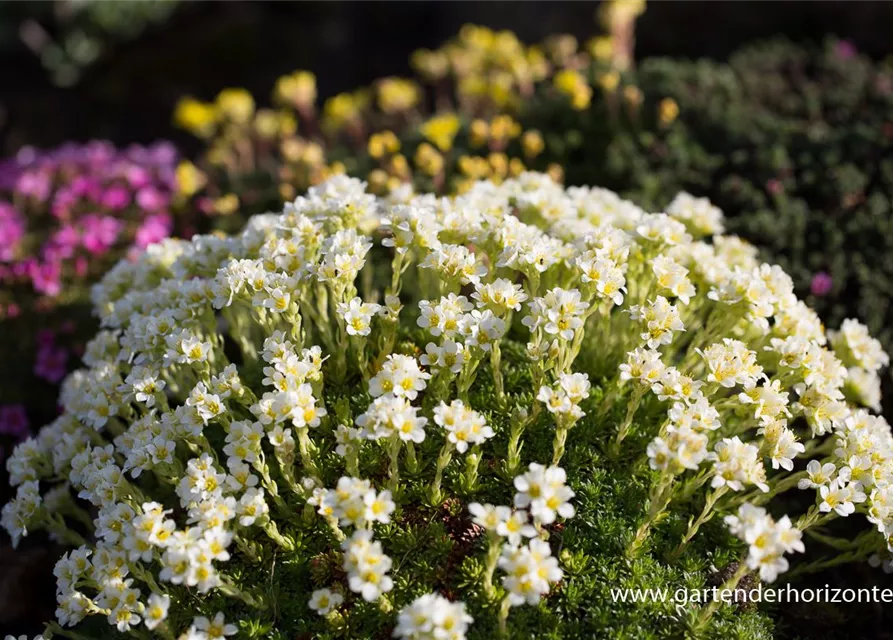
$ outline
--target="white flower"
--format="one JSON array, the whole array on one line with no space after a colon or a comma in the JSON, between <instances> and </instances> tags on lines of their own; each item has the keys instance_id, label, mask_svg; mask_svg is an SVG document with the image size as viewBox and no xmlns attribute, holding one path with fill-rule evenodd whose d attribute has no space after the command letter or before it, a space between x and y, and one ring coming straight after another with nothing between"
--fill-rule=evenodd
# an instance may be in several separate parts
<instances>
[{"instance_id":1,"label":"white flower","mask_svg":"<svg viewBox=\"0 0 893 640\"><path fill-rule=\"evenodd\" d=\"M576 510L568 501L576 494L566 486L566 473L561 467L553 466L547 468L537 463L531 463L527 472L514 478L514 486L517 491L514 500L515 507L522 509L529 509L533 518L544 524L550 524L555 521L556 517L570 518L574 516Z\"/></svg>"},{"instance_id":2,"label":"white flower","mask_svg":"<svg viewBox=\"0 0 893 640\"><path fill-rule=\"evenodd\" d=\"M447 431L447 438L449 442L453 443L459 453L465 453L470 445L476 445L481 444L494 435L492 428L487 425L483 416L465 405L462 401L457 399L453 401L448 405L442 401L434 410L434 422Z\"/></svg>"},{"instance_id":3,"label":"white flower","mask_svg":"<svg viewBox=\"0 0 893 640\"><path fill-rule=\"evenodd\" d=\"M326 615L337 608L342 604L344 599L342 595L338 593L334 593L330 590L325 588L313 591L309 603L309 608L322 616Z\"/></svg>"},{"instance_id":4,"label":"white flower","mask_svg":"<svg viewBox=\"0 0 893 640\"><path fill-rule=\"evenodd\" d=\"M510 517L511 511L510 507L500 506L495 506L491 504L483 504L475 502L469 504L468 508L474 523L488 531L496 531L501 522L503 522Z\"/></svg>"},{"instance_id":5,"label":"white flower","mask_svg":"<svg viewBox=\"0 0 893 640\"><path fill-rule=\"evenodd\" d=\"M417 397L419 391L425 390L426 382L431 376L420 369L415 358L405 355L393 354L388 356L379 372L369 381L369 394L376 398L385 394L391 394L413 400Z\"/></svg>"},{"instance_id":6,"label":"white flower","mask_svg":"<svg viewBox=\"0 0 893 640\"><path fill-rule=\"evenodd\" d=\"M420 357L420 363L432 369L447 370L454 374L458 374L461 370L465 361L466 355L466 351L462 344L456 342L450 339L446 339L441 346L431 343L426 344L426 353Z\"/></svg>"},{"instance_id":7,"label":"white flower","mask_svg":"<svg viewBox=\"0 0 893 640\"><path fill-rule=\"evenodd\" d=\"M551 556L551 550L547 542L535 538L526 545L517 547L505 545L497 565L507 574L501 582L508 593L509 603L513 606L525 604L535 605L540 602L541 597L549 592L551 584L562 580L563 574L555 558Z\"/></svg>"},{"instance_id":8,"label":"white flower","mask_svg":"<svg viewBox=\"0 0 893 640\"><path fill-rule=\"evenodd\" d=\"M171 600L169 596L152 593L149 597L143 616L145 624L148 629L153 630L167 618Z\"/></svg>"},{"instance_id":9,"label":"white flower","mask_svg":"<svg viewBox=\"0 0 893 640\"><path fill-rule=\"evenodd\" d=\"M436 594L427 594L417 598L399 612L396 627L393 633L394 637L410 640L464 640L468 629L473 621L472 617L466 613L464 602L452 602Z\"/></svg>"},{"instance_id":10,"label":"white flower","mask_svg":"<svg viewBox=\"0 0 893 640\"><path fill-rule=\"evenodd\" d=\"M357 531L342 543L343 555L343 568L347 572L349 588L354 592L360 594L368 603L377 600L382 594L390 591L393 587L393 581L387 574L392 565L391 559L383 553L380 542L372 540L372 531L362 529Z\"/></svg>"},{"instance_id":11,"label":"white flower","mask_svg":"<svg viewBox=\"0 0 893 640\"><path fill-rule=\"evenodd\" d=\"M357 426L361 428L361 432L364 438L376 440L396 436L405 441L422 442L425 437L424 427L427 422L427 418L417 415L418 409L412 406L404 396L384 395L376 398L363 414L356 419Z\"/></svg>"},{"instance_id":12,"label":"white flower","mask_svg":"<svg viewBox=\"0 0 893 640\"><path fill-rule=\"evenodd\" d=\"M496 528L496 532L507 540L508 544L514 546L520 546L523 537L532 538L537 536L537 532L534 526L529 523L529 517L527 512L523 510L510 511L510 515L501 510L497 513L500 517L500 521Z\"/></svg>"},{"instance_id":13,"label":"white flower","mask_svg":"<svg viewBox=\"0 0 893 640\"><path fill-rule=\"evenodd\" d=\"M521 286L503 278L499 278L490 283L479 283L475 285L475 292L470 296L476 300L479 308L486 309L499 316L504 316L510 311L516 311L520 310L522 303L526 301L528 296L523 290Z\"/></svg>"},{"instance_id":14,"label":"white flower","mask_svg":"<svg viewBox=\"0 0 893 640\"><path fill-rule=\"evenodd\" d=\"M750 545L746 562L749 569L759 570L760 580L769 583L774 582L778 575L786 571L789 565L783 554L794 552L804 552L804 546L801 540L802 532L794 527L787 516L776 522L767 514L766 510L745 502L739 509L737 515L726 516L725 521L733 534Z\"/></svg>"},{"instance_id":15,"label":"white flower","mask_svg":"<svg viewBox=\"0 0 893 640\"><path fill-rule=\"evenodd\" d=\"M347 303L339 303L338 308L338 313L341 314L346 326L347 334L354 336L368 336L371 331L371 325L372 319L381 309L380 305L372 303L364 303L359 297L355 297Z\"/></svg>"},{"instance_id":16,"label":"white flower","mask_svg":"<svg viewBox=\"0 0 893 640\"><path fill-rule=\"evenodd\" d=\"M223 613L219 612L210 620L206 617L195 617L191 630L195 635L194 637L210 640L217 640L233 635L238 631L235 625L225 623L224 617Z\"/></svg>"}]
</instances>

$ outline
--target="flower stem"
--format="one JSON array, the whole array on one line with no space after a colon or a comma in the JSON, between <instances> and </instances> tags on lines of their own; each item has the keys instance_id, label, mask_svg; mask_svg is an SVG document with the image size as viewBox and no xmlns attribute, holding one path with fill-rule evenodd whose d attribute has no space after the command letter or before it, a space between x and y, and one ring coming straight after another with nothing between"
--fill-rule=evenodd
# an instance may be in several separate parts
<instances>
[{"instance_id":1,"label":"flower stem","mask_svg":"<svg viewBox=\"0 0 893 640\"><path fill-rule=\"evenodd\" d=\"M710 619L714 614L722 601L721 599L712 599L706 607L702 609L695 619L692 625L694 634L696 637L702 634L708 624ZM741 580L748 572L748 568L744 558L742 558L736 571L722 587L720 592L734 591Z\"/></svg>"},{"instance_id":2,"label":"flower stem","mask_svg":"<svg viewBox=\"0 0 893 640\"><path fill-rule=\"evenodd\" d=\"M502 406L504 402L504 384L501 366L501 351L498 339L492 345L490 356L491 366L494 383L496 391L496 401L498 405Z\"/></svg>"},{"instance_id":3,"label":"flower stem","mask_svg":"<svg viewBox=\"0 0 893 640\"><path fill-rule=\"evenodd\" d=\"M402 443L399 436L391 436L388 446L389 465L388 470L389 475L388 488L394 494L399 484L399 456Z\"/></svg>"},{"instance_id":4,"label":"flower stem","mask_svg":"<svg viewBox=\"0 0 893 640\"><path fill-rule=\"evenodd\" d=\"M498 622L499 626L499 633L500 637L507 637L507 621L511 606L509 596L506 596L501 602Z\"/></svg>"},{"instance_id":5,"label":"flower stem","mask_svg":"<svg viewBox=\"0 0 893 640\"><path fill-rule=\"evenodd\" d=\"M431 484L429 494L432 504L437 505L442 501L442 493L441 488L443 471L452 458L453 443L446 439L441 449L437 461L434 479Z\"/></svg>"},{"instance_id":6,"label":"flower stem","mask_svg":"<svg viewBox=\"0 0 893 640\"><path fill-rule=\"evenodd\" d=\"M649 507L644 520L638 529L633 540L627 550L627 556L634 557L638 553L648 536L651 527L664 512L665 508L669 504L672 494L672 487L674 479L673 475L665 472L658 483L652 490L649 501Z\"/></svg>"},{"instance_id":7,"label":"flower stem","mask_svg":"<svg viewBox=\"0 0 893 640\"><path fill-rule=\"evenodd\" d=\"M496 570L501 550L501 540L499 535L494 531L488 531L488 549L484 575L484 590L488 598L492 598L494 595L493 576Z\"/></svg>"},{"instance_id":8,"label":"flower stem","mask_svg":"<svg viewBox=\"0 0 893 640\"><path fill-rule=\"evenodd\" d=\"M670 555L668 559L671 562L675 562L685 549L687 545L696 534L700 527L712 517L713 512L713 508L718 500L728 491L728 487L724 485L715 489L715 490L708 494L705 504L700 514L696 520L691 523L683 539Z\"/></svg>"},{"instance_id":9,"label":"flower stem","mask_svg":"<svg viewBox=\"0 0 893 640\"><path fill-rule=\"evenodd\" d=\"M627 407L627 412L625 417L618 430L617 435L611 447L611 455L615 458L619 455L622 442L628 435L632 425L633 418L641 402L643 396L647 388L642 385L638 385L634 391Z\"/></svg>"}]
</instances>

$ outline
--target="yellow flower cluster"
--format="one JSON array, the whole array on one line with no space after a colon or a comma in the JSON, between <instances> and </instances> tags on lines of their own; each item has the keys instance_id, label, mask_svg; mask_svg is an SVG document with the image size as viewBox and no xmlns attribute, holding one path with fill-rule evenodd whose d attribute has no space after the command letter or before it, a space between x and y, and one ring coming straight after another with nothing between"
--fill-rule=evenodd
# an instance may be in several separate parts
<instances>
[{"instance_id":1,"label":"yellow flower cluster","mask_svg":"<svg viewBox=\"0 0 893 640\"><path fill-rule=\"evenodd\" d=\"M548 141L538 130L524 130L521 106L536 93L554 96L580 111L589 109L597 86L612 105L617 93L632 111L643 105L642 91L624 81L622 60L630 57L631 25L644 8L644 2L604 2L598 16L607 34L592 38L583 48L571 35L551 36L539 45L528 46L512 33L469 24L438 50L417 50L410 59L417 78L384 77L359 90L337 94L319 105L316 78L310 71L299 70L278 79L272 94L273 108L258 108L252 95L243 89L225 89L210 103L187 96L178 104L174 116L175 124L207 142L206 152L199 162L182 166L179 170L181 198L209 198L205 209L225 214L237 196L244 211L259 211L275 205L282 198L292 198L333 175L346 172L366 178L375 194L386 195L405 185L404 195L419 187L441 193L461 192L472 181L485 178L498 182L534 166L560 180L561 168L546 166L542 156ZM654 107L655 118L665 127L680 115L677 104L667 99ZM344 165L337 158L351 158Z\"/></svg>"}]
</instances>

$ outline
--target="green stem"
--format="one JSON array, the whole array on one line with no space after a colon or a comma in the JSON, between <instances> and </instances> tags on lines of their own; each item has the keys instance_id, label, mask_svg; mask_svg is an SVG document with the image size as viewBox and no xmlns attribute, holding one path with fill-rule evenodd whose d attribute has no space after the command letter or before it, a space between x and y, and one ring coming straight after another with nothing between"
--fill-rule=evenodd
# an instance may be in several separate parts
<instances>
[{"instance_id":1,"label":"green stem","mask_svg":"<svg viewBox=\"0 0 893 640\"><path fill-rule=\"evenodd\" d=\"M728 486L720 486L707 495L705 504L700 514L696 520L691 523L683 539L670 555L668 559L671 562L675 562L682 553L690 541L696 534L700 527L712 517L713 509L716 503L728 490Z\"/></svg>"},{"instance_id":2,"label":"green stem","mask_svg":"<svg viewBox=\"0 0 893 640\"><path fill-rule=\"evenodd\" d=\"M511 606L509 596L506 596L502 601L500 607L498 622L499 633L500 637L507 637L507 621Z\"/></svg>"},{"instance_id":3,"label":"green stem","mask_svg":"<svg viewBox=\"0 0 893 640\"><path fill-rule=\"evenodd\" d=\"M259 609L266 609L268 605L262 597L253 595L243 591L238 587L226 576L221 574L221 582L217 589L226 595L240 600L251 607Z\"/></svg>"},{"instance_id":4,"label":"green stem","mask_svg":"<svg viewBox=\"0 0 893 640\"><path fill-rule=\"evenodd\" d=\"M496 401L499 406L502 406L504 402L504 384L501 366L501 350L498 340L492 344L490 356L491 367L496 393Z\"/></svg>"},{"instance_id":5,"label":"green stem","mask_svg":"<svg viewBox=\"0 0 893 640\"><path fill-rule=\"evenodd\" d=\"M672 487L675 477L671 474L664 471L657 485L653 487L649 501L649 507L644 520L638 529L633 540L627 550L627 557L635 557L638 553L648 536L651 527L664 511L669 503L672 496Z\"/></svg>"},{"instance_id":6,"label":"green stem","mask_svg":"<svg viewBox=\"0 0 893 640\"><path fill-rule=\"evenodd\" d=\"M553 443L553 458L552 463L555 467L558 465L565 452L567 436L572 424L568 424L571 420L566 416L559 416L556 426L556 431Z\"/></svg>"},{"instance_id":7,"label":"green stem","mask_svg":"<svg viewBox=\"0 0 893 640\"><path fill-rule=\"evenodd\" d=\"M628 435L632 425L632 421L635 414L647 389L645 385L637 385L629 402L624 420L619 427L618 432L611 449L611 455L615 458L619 455L622 442Z\"/></svg>"},{"instance_id":8,"label":"green stem","mask_svg":"<svg viewBox=\"0 0 893 640\"><path fill-rule=\"evenodd\" d=\"M710 619L714 614L722 601L719 599L712 599L707 606L697 615L692 626L696 636L700 635L708 625ZM721 592L733 591L748 572L746 561L742 558L736 571L730 578L721 588Z\"/></svg>"},{"instance_id":9,"label":"green stem","mask_svg":"<svg viewBox=\"0 0 893 640\"><path fill-rule=\"evenodd\" d=\"M390 440L387 447L389 459L389 464L388 471L389 475L388 488L392 493L396 493L399 483L399 456L402 443L398 435L393 435Z\"/></svg>"},{"instance_id":10,"label":"green stem","mask_svg":"<svg viewBox=\"0 0 893 640\"><path fill-rule=\"evenodd\" d=\"M452 459L452 453L454 445L449 440L445 440L438 457L436 466L435 475L430 487L429 495L432 505L438 505L442 500L442 493L441 488L443 471Z\"/></svg>"}]
</instances>

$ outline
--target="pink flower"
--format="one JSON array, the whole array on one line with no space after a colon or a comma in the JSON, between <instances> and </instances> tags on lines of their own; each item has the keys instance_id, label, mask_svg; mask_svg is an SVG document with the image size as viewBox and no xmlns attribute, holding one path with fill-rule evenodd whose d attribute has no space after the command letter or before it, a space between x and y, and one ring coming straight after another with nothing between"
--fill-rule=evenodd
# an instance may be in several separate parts
<instances>
[{"instance_id":1,"label":"pink flower","mask_svg":"<svg viewBox=\"0 0 893 640\"><path fill-rule=\"evenodd\" d=\"M172 221L170 216L166 214L158 214L147 217L137 230L135 236L134 245L143 250L150 245L168 237L172 229Z\"/></svg>"},{"instance_id":2,"label":"pink flower","mask_svg":"<svg viewBox=\"0 0 893 640\"><path fill-rule=\"evenodd\" d=\"M30 271L30 275L34 289L39 293L47 296L54 297L61 293L61 265L57 262L48 262L41 264L35 261Z\"/></svg>"},{"instance_id":3,"label":"pink flower","mask_svg":"<svg viewBox=\"0 0 893 640\"><path fill-rule=\"evenodd\" d=\"M68 357L68 352L66 349L49 345L43 345L38 351L34 369L34 375L53 384L60 382L66 373L66 368Z\"/></svg>"},{"instance_id":4,"label":"pink flower","mask_svg":"<svg viewBox=\"0 0 893 640\"><path fill-rule=\"evenodd\" d=\"M781 181L775 179L771 179L766 182L766 187L769 192L774 195L779 195L784 192L784 187Z\"/></svg>"},{"instance_id":5,"label":"pink flower","mask_svg":"<svg viewBox=\"0 0 893 640\"><path fill-rule=\"evenodd\" d=\"M23 440L29 435L29 421L24 406L20 404L6 405L0 407L0 434L11 436L19 440Z\"/></svg>"},{"instance_id":6,"label":"pink flower","mask_svg":"<svg viewBox=\"0 0 893 640\"><path fill-rule=\"evenodd\" d=\"M120 211L129 205L131 201L131 194L129 189L121 185L115 185L108 188L100 197L100 202L103 207L116 211Z\"/></svg>"},{"instance_id":7,"label":"pink flower","mask_svg":"<svg viewBox=\"0 0 893 640\"><path fill-rule=\"evenodd\" d=\"M79 277L84 277L88 273L89 267L89 263L85 256L79 256L75 258L74 264L75 274Z\"/></svg>"},{"instance_id":8,"label":"pink flower","mask_svg":"<svg viewBox=\"0 0 893 640\"><path fill-rule=\"evenodd\" d=\"M126 177L133 188L139 189L148 185L152 182L151 174L144 168L137 166L133 166L128 169Z\"/></svg>"},{"instance_id":9,"label":"pink flower","mask_svg":"<svg viewBox=\"0 0 893 640\"><path fill-rule=\"evenodd\" d=\"M810 286L811 293L816 296L822 297L828 295L831 291L833 284L833 279L827 272L818 272L813 277Z\"/></svg>"},{"instance_id":10,"label":"pink flower","mask_svg":"<svg viewBox=\"0 0 893 640\"><path fill-rule=\"evenodd\" d=\"M838 57L844 59L848 59L857 56L857 50L854 44L847 40L839 40L835 46L835 52Z\"/></svg>"},{"instance_id":11,"label":"pink flower","mask_svg":"<svg viewBox=\"0 0 893 640\"><path fill-rule=\"evenodd\" d=\"M66 224L53 234L48 242L43 249L43 254L46 259L52 261L61 261L70 258L74 253L80 243L80 234L76 228L70 224Z\"/></svg>"},{"instance_id":12,"label":"pink flower","mask_svg":"<svg viewBox=\"0 0 893 640\"><path fill-rule=\"evenodd\" d=\"M92 215L84 217L81 221L83 232L83 245L92 255L99 255L103 254L114 245L123 225L120 221L110 216L103 216Z\"/></svg>"},{"instance_id":13,"label":"pink flower","mask_svg":"<svg viewBox=\"0 0 893 640\"><path fill-rule=\"evenodd\" d=\"M0 203L0 262L10 262L15 258L20 240L24 237L25 231L25 225L24 221L17 211L10 206Z\"/></svg>"},{"instance_id":14,"label":"pink flower","mask_svg":"<svg viewBox=\"0 0 893 640\"><path fill-rule=\"evenodd\" d=\"M148 186L139 190L136 197L136 201L139 207L148 212L153 213L166 209L169 203L169 198L164 194L152 186Z\"/></svg>"},{"instance_id":15,"label":"pink flower","mask_svg":"<svg viewBox=\"0 0 893 640\"><path fill-rule=\"evenodd\" d=\"M24 196L33 198L40 201L44 201L48 199L50 191L50 176L48 172L36 170L22 172L16 182L15 189L18 193Z\"/></svg>"},{"instance_id":16,"label":"pink flower","mask_svg":"<svg viewBox=\"0 0 893 640\"><path fill-rule=\"evenodd\" d=\"M51 206L52 213L58 220L69 220L77 200L77 196L70 189L60 188L56 193Z\"/></svg>"}]
</instances>

